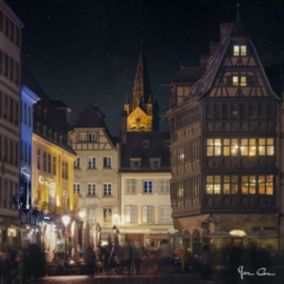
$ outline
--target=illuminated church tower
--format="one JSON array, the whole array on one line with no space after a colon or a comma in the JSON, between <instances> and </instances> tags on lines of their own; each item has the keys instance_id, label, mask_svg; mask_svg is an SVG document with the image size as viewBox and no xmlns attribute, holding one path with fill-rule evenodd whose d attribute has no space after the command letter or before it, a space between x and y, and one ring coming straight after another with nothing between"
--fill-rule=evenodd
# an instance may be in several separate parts
<instances>
[{"instance_id":1,"label":"illuminated church tower","mask_svg":"<svg viewBox=\"0 0 284 284\"><path fill-rule=\"evenodd\" d=\"M146 64L143 46L142 44L138 60L135 76L132 94L131 100L127 100L124 105L123 120L123 128L128 132L149 132L153 131L158 130L158 104L155 102L153 102L153 98Z\"/></svg>"}]
</instances>

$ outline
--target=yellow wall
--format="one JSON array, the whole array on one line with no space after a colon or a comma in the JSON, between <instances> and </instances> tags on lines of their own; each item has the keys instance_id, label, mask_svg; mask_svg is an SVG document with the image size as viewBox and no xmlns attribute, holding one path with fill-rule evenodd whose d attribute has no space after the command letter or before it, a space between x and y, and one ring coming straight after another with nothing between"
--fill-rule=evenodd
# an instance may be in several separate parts
<instances>
[{"instance_id":1,"label":"yellow wall","mask_svg":"<svg viewBox=\"0 0 284 284\"><path fill-rule=\"evenodd\" d=\"M76 156L63 148L56 145L33 133L32 158L32 206L36 207L40 210L46 210L50 212L58 214L71 213L75 212L79 206L78 202L75 199L73 190L74 176L74 172L73 163L76 158ZM43 170L43 154L44 152L51 155L51 174ZM64 179L62 176L62 162L68 163L68 179ZM38 169L37 163L38 151L40 149L41 159L40 169ZM53 173L53 157L56 157L56 174ZM52 186L55 185L54 190L54 194L52 194ZM67 208L67 198L69 198L69 205ZM47 165L48 163L48 157L47 159Z\"/></svg>"}]
</instances>

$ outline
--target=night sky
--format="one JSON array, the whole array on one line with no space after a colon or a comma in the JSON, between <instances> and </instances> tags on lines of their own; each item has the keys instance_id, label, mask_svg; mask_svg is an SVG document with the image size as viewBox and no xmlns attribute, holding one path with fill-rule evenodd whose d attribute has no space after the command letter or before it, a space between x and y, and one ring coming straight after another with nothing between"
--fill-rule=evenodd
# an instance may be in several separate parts
<instances>
[{"instance_id":1,"label":"night sky","mask_svg":"<svg viewBox=\"0 0 284 284\"><path fill-rule=\"evenodd\" d=\"M138 55L141 36L143 37L151 83L154 96L159 101L162 116L168 107L169 103L169 91L160 85L170 82L175 76L181 64L185 66L198 64L199 56L208 51L208 41L218 40L218 26L220 22L233 22L236 17L236 2L240 3L240 15L256 46L265 65L270 66L284 62L284 0L269 0L265 1L257 0L235 1L227 0L173 1L111 0L7 0L24 23L25 27L23 35L23 62L31 72L51 98L62 100L71 107L72 111L71 121L74 121L84 106L90 102L96 103L107 117L107 123L112 133L117 135L120 125L120 115L125 98L131 95L134 76Z\"/></svg>"}]
</instances>

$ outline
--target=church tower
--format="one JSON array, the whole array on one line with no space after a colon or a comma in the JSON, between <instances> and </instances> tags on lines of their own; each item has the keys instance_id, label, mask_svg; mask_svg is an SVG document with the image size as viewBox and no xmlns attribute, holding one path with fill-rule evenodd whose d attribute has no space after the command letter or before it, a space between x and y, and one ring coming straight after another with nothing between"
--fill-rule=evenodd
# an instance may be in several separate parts
<instances>
[{"instance_id":1,"label":"church tower","mask_svg":"<svg viewBox=\"0 0 284 284\"><path fill-rule=\"evenodd\" d=\"M134 81L133 87L132 96L130 100L127 99L124 105L124 116L127 116L123 123L126 123L126 127L127 132L148 132L153 131L158 129L157 117L158 115L158 105L153 100L151 88L148 73L144 52L143 44L141 44L141 48L138 60Z\"/></svg>"}]
</instances>

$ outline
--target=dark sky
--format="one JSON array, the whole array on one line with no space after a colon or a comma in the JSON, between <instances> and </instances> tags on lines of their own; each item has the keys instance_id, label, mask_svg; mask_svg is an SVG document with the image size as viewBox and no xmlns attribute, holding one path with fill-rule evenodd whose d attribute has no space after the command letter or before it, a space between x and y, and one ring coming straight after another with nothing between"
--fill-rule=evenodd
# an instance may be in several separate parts
<instances>
[{"instance_id":1,"label":"dark sky","mask_svg":"<svg viewBox=\"0 0 284 284\"><path fill-rule=\"evenodd\" d=\"M231 22L235 20L236 14L236 2L240 3L240 15L252 38L266 66L273 65L284 61L284 0L249 0L243 1L221 0L159 1L123 0L7 0L25 24L23 36L23 62L36 78L51 98L64 100L72 109L72 121L76 118L79 112L89 101L97 104L107 117L107 123L113 134L117 134L120 124L120 115L125 97L131 95L132 87L139 49L141 34L143 36L153 93L160 103L162 116L168 107L169 93L160 84L169 82L175 75L181 63L185 66L197 64L200 55L206 53L209 41L218 39L218 26L220 22Z\"/></svg>"}]
</instances>

